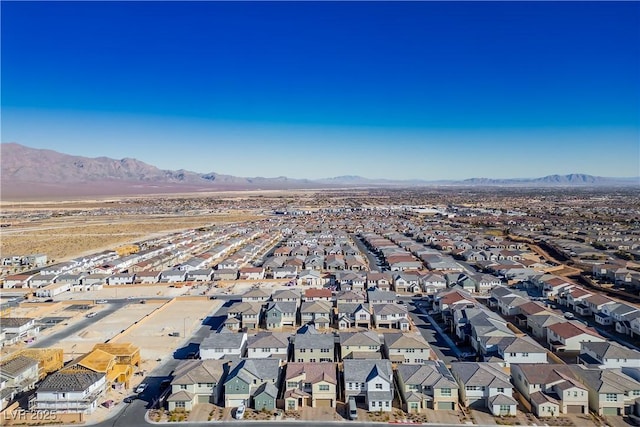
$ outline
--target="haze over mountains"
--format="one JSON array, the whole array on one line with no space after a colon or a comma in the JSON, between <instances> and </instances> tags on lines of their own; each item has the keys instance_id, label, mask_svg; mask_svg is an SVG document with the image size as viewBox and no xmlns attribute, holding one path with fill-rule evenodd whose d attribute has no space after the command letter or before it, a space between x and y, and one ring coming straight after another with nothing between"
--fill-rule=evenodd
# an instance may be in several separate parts
<instances>
[{"instance_id":1,"label":"haze over mountains","mask_svg":"<svg viewBox=\"0 0 640 427\"><path fill-rule=\"evenodd\" d=\"M286 178L239 177L212 172L205 174L184 170L163 170L133 158L115 159L105 157L91 158L65 154L50 150L36 149L13 143L3 143L0 147L0 185L2 200L49 197L56 198L88 196L124 195L229 190L265 190L321 188L368 187L450 186L513 186L532 187L555 186L639 186L640 178L607 178L582 174L554 175L530 179L503 179L473 178L461 181L439 181L372 179L356 176L344 176L315 180Z\"/></svg>"}]
</instances>

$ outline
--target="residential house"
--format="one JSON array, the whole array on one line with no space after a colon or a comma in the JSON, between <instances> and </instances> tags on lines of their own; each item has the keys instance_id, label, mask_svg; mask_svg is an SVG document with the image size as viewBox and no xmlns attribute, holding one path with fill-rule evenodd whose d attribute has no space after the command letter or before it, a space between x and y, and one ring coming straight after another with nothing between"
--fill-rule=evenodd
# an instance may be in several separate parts
<instances>
[{"instance_id":1,"label":"residential house","mask_svg":"<svg viewBox=\"0 0 640 427\"><path fill-rule=\"evenodd\" d=\"M507 367L514 363L547 363L547 350L531 338L525 335L523 336L497 337L489 339L497 350L497 356L504 360Z\"/></svg>"},{"instance_id":2,"label":"residential house","mask_svg":"<svg viewBox=\"0 0 640 427\"><path fill-rule=\"evenodd\" d=\"M271 298L271 294L262 289L258 288L254 288L246 292L242 296L242 302L249 302L253 303L258 302L266 302Z\"/></svg>"},{"instance_id":3,"label":"residential house","mask_svg":"<svg viewBox=\"0 0 640 427\"><path fill-rule=\"evenodd\" d=\"M265 314L265 325L268 330L280 329L285 326L296 326L297 318L298 302L268 302Z\"/></svg>"},{"instance_id":4,"label":"residential house","mask_svg":"<svg viewBox=\"0 0 640 427\"><path fill-rule=\"evenodd\" d=\"M391 362L387 360L368 360L344 359L343 372L345 400L354 397L356 401L363 401L370 412L379 411L390 412L392 409L392 403L394 395L394 386Z\"/></svg>"},{"instance_id":5,"label":"residential house","mask_svg":"<svg viewBox=\"0 0 640 427\"><path fill-rule=\"evenodd\" d=\"M16 394L26 392L33 389L39 380L39 363L37 359L21 355L8 360L4 360L0 362L0 378L7 383L5 389L12 390Z\"/></svg>"},{"instance_id":6,"label":"residential house","mask_svg":"<svg viewBox=\"0 0 640 427\"><path fill-rule=\"evenodd\" d=\"M106 379L105 374L85 369L71 368L53 373L46 377L38 387L34 397L29 402L29 409L37 413L46 413L46 411L65 413L78 413L91 414L96 410L105 393L106 385Z\"/></svg>"},{"instance_id":7,"label":"residential house","mask_svg":"<svg viewBox=\"0 0 640 427\"><path fill-rule=\"evenodd\" d=\"M623 373L621 369L615 368L606 369L596 368L590 368L584 365L573 365L573 371L585 386L588 390L588 401L589 409L601 416L613 415L617 416L627 415L633 413L636 402L640 396L640 383L631 377Z\"/></svg>"},{"instance_id":8,"label":"residential house","mask_svg":"<svg viewBox=\"0 0 640 427\"><path fill-rule=\"evenodd\" d=\"M228 361L209 359L204 360L187 360L181 361L174 371L171 383L171 393L166 399L169 411L179 410L192 411L197 404L204 403L208 403L219 404L222 400L222 391L225 377L228 370Z\"/></svg>"},{"instance_id":9,"label":"residential house","mask_svg":"<svg viewBox=\"0 0 640 427\"><path fill-rule=\"evenodd\" d=\"M233 317L241 321L241 328L256 329L259 327L262 315L263 305L261 302L244 302L233 305L228 311L228 317Z\"/></svg>"},{"instance_id":10,"label":"residential house","mask_svg":"<svg viewBox=\"0 0 640 427\"><path fill-rule=\"evenodd\" d=\"M260 395L259 403L260 409L264 408L270 410L275 409L276 403L274 398L271 406L269 400L270 394L273 394L273 388L269 386L269 390L264 390L263 384L270 384L276 388L280 382L281 368L281 360L273 358L265 358L263 359L243 359L238 363L232 367L224 383L225 408L230 408L237 407L243 404L256 409L255 400L256 395Z\"/></svg>"},{"instance_id":11,"label":"residential house","mask_svg":"<svg viewBox=\"0 0 640 427\"><path fill-rule=\"evenodd\" d=\"M550 346L553 352L557 352L580 351L582 342L594 341L603 342L606 340L593 329L586 327L578 322L564 322L558 323L548 326L547 331L547 342Z\"/></svg>"},{"instance_id":12,"label":"residential house","mask_svg":"<svg viewBox=\"0 0 640 427\"><path fill-rule=\"evenodd\" d=\"M333 295L331 289L317 289L314 288L310 289L306 289L304 295L304 302L321 301L326 301L331 302L333 299Z\"/></svg>"},{"instance_id":13,"label":"residential house","mask_svg":"<svg viewBox=\"0 0 640 427\"><path fill-rule=\"evenodd\" d=\"M200 345L200 356L202 360L211 359L219 359L228 358L232 356L240 357L244 356L247 345L247 332L234 332L222 326L218 331L212 333L207 337L203 339Z\"/></svg>"},{"instance_id":14,"label":"residential house","mask_svg":"<svg viewBox=\"0 0 640 427\"><path fill-rule=\"evenodd\" d=\"M605 369L629 367L635 367L640 368L640 352L621 345L613 341L591 342L581 342L579 362L586 365L598 365L601 369Z\"/></svg>"},{"instance_id":15,"label":"residential house","mask_svg":"<svg viewBox=\"0 0 640 427\"><path fill-rule=\"evenodd\" d=\"M339 330L349 329L355 327L369 328L371 325L371 314L366 304L362 303L338 303L336 313L336 321Z\"/></svg>"},{"instance_id":16,"label":"residential house","mask_svg":"<svg viewBox=\"0 0 640 427\"><path fill-rule=\"evenodd\" d=\"M384 336L384 351L388 359L395 363L403 363L420 364L426 361L433 359L431 348L421 334L417 333L386 333Z\"/></svg>"},{"instance_id":17,"label":"residential house","mask_svg":"<svg viewBox=\"0 0 640 427\"><path fill-rule=\"evenodd\" d=\"M247 358L278 358L285 361L287 360L289 345L289 334L285 333L269 332L260 332L256 334L249 336L247 342Z\"/></svg>"},{"instance_id":18,"label":"residential house","mask_svg":"<svg viewBox=\"0 0 640 427\"><path fill-rule=\"evenodd\" d=\"M299 308L302 300L301 295L299 291L294 289L284 289L273 292L271 299L275 302L295 302Z\"/></svg>"},{"instance_id":19,"label":"residential house","mask_svg":"<svg viewBox=\"0 0 640 427\"><path fill-rule=\"evenodd\" d=\"M380 337L376 332L369 330L361 332L340 332L340 355L339 360L350 359L382 359Z\"/></svg>"},{"instance_id":20,"label":"residential house","mask_svg":"<svg viewBox=\"0 0 640 427\"><path fill-rule=\"evenodd\" d=\"M511 376L514 384L521 395L531 404L533 412L540 417L557 416L561 414L588 414L588 392L586 386L581 383L568 365L550 364L513 364L511 368Z\"/></svg>"},{"instance_id":21,"label":"residential house","mask_svg":"<svg viewBox=\"0 0 640 427\"><path fill-rule=\"evenodd\" d=\"M406 305L394 304L372 304L372 312L374 323L377 328L386 328L399 329L403 331L408 331L410 328L410 324Z\"/></svg>"},{"instance_id":22,"label":"residential house","mask_svg":"<svg viewBox=\"0 0 640 427\"><path fill-rule=\"evenodd\" d=\"M294 361L304 363L333 362L335 357L335 339L333 334L322 334L317 332L313 326L309 325L303 333L298 333L293 336L294 357L293 358Z\"/></svg>"},{"instance_id":23,"label":"residential house","mask_svg":"<svg viewBox=\"0 0 640 427\"><path fill-rule=\"evenodd\" d=\"M441 360L433 360L417 364L400 364L396 370L396 376L400 398L403 405L402 409L409 413L417 413L422 412L426 409L443 410L457 410L459 396L457 381Z\"/></svg>"},{"instance_id":24,"label":"residential house","mask_svg":"<svg viewBox=\"0 0 640 427\"><path fill-rule=\"evenodd\" d=\"M367 301L371 304L392 304L396 303L396 293L389 291L383 291L375 289L367 291Z\"/></svg>"},{"instance_id":25,"label":"residential house","mask_svg":"<svg viewBox=\"0 0 640 427\"><path fill-rule=\"evenodd\" d=\"M329 327L332 313L332 306L330 302L324 301L315 301L311 302L303 302L300 310L301 316L301 324L312 323L315 325L316 329L325 329Z\"/></svg>"},{"instance_id":26,"label":"residential house","mask_svg":"<svg viewBox=\"0 0 640 427\"><path fill-rule=\"evenodd\" d=\"M337 393L337 371L335 363L305 363L289 362L286 368L284 401L286 411L296 411L303 407L327 407L336 408Z\"/></svg>"},{"instance_id":27,"label":"residential house","mask_svg":"<svg viewBox=\"0 0 640 427\"><path fill-rule=\"evenodd\" d=\"M460 398L460 403L469 408L487 408L494 416L505 415L516 415L517 402L512 397L513 390L509 376L505 372L500 364L487 362L453 362L451 366L451 371L459 386Z\"/></svg>"}]
</instances>

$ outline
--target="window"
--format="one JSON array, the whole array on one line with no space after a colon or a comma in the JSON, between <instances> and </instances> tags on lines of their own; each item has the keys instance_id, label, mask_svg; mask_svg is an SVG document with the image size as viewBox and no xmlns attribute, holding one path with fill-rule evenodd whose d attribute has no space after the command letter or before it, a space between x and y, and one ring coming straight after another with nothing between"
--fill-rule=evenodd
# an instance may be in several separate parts
<instances>
[{"instance_id":1,"label":"window","mask_svg":"<svg viewBox=\"0 0 640 427\"><path fill-rule=\"evenodd\" d=\"M371 404L372 407L375 407L376 406L376 402L374 401L372 401Z\"/></svg>"},{"instance_id":2,"label":"window","mask_svg":"<svg viewBox=\"0 0 640 427\"><path fill-rule=\"evenodd\" d=\"M510 410L510 405L500 405L500 409L499 407L500 412L509 412Z\"/></svg>"},{"instance_id":3,"label":"window","mask_svg":"<svg viewBox=\"0 0 640 427\"><path fill-rule=\"evenodd\" d=\"M206 387L208 388L212 388L214 387L214 383L206 383Z\"/></svg>"},{"instance_id":4,"label":"window","mask_svg":"<svg viewBox=\"0 0 640 427\"><path fill-rule=\"evenodd\" d=\"M406 350L408 353L414 353L415 351L415 349L414 348L410 348Z\"/></svg>"},{"instance_id":5,"label":"window","mask_svg":"<svg viewBox=\"0 0 640 427\"><path fill-rule=\"evenodd\" d=\"M305 353L306 351L306 349L304 348L302 348L298 350L302 353Z\"/></svg>"},{"instance_id":6,"label":"window","mask_svg":"<svg viewBox=\"0 0 640 427\"><path fill-rule=\"evenodd\" d=\"M633 396L640 396L640 390L633 390Z\"/></svg>"},{"instance_id":7,"label":"window","mask_svg":"<svg viewBox=\"0 0 640 427\"><path fill-rule=\"evenodd\" d=\"M387 407L391 406L390 405L389 401L385 401L385 406Z\"/></svg>"},{"instance_id":8,"label":"window","mask_svg":"<svg viewBox=\"0 0 640 427\"><path fill-rule=\"evenodd\" d=\"M287 384L287 388L296 388L298 387L298 383L293 381L288 381Z\"/></svg>"},{"instance_id":9,"label":"window","mask_svg":"<svg viewBox=\"0 0 640 427\"><path fill-rule=\"evenodd\" d=\"M529 353L527 352L525 352L521 355L524 357L529 357Z\"/></svg>"},{"instance_id":10,"label":"window","mask_svg":"<svg viewBox=\"0 0 640 427\"><path fill-rule=\"evenodd\" d=\"M182 384L181 386L180 384L180 390L185 390L187 389L187 385Z\"/></svg>"},{"instance_id":11,"label":"window","mask_svg":"<svg viewBox=\"0 0 640 427\"><path fill-rule=\"evenodd\" d=\"M573 392L573 397L577 397L578 396L578 392L576 391Z\"/></svg>"},{"instance_id":12,"label":"window","mask_svg":"<svg viewBox=\"0 0 640 427\"><path fill-rule=\"evenodd\" d=\"M446 397L451 397L451 388L442 388L441 391L441 396Z\"/></svg>"},{"instance_id":13,"label":"window","mask_svg":"<svg viewBox=\"0 0 640 427\"><path fill-rule=\"evenodd\" d=\"M363 381L361 384L361 388L364 389L365 388L365 384Z\"/></svg>"},{"instance_id":14,"label":"window","mask_svg":"<svg viewBox=\"0 0 640 427\"><path fill-rule=\"evenodd\" d=\"M311 363L316 363L316 359L314 358L312 358L308 361Z\"/></svg>"},{"instance_id":15,"label":"window","mask_svg":"<svg viewBox=\"0 0 640 427\"><path fill-rule=\"evenodd\" d=\"M322 384L320 385L319 386L319 391L329 391L330 387L328 386L330 385Z\"/></svg>"},{"instance_id":16,"label":"window","mask_svg":"<svg viewBox=\"0 0 640 427\"><path fill-rule=\"evenodd\" d=\"M382 390L383 386L382 388L382 384L378 383L376 384L375 385L375 389L378 390Z\"/></svg>"},{"instance_id":17,"label":"window","mask_svg":"<svg viewBox=\"0 0 640 427\"><path fill-rule=\"evenodd\" d=\"M497 392L500 393L504 393L504 388L500 387L498 389L497 387Z\"/></svg>"},{"instance_id":18,"label":"window","mask_svg":"<svg viewBox=\"0 0 640 427\"><path fill-rule=\"evenodd\" d=\"M304 388L306 389L310 389L312 385L310 384L312 383L306 382L304 384Z\"/></svg>"},{"instance_id":19,"label":"window","mask_svg":"<svg viewBox=\"0 0 640 427\"><path fill-rule=\"evenodd\" d=\"M322 350L321 348L321 353L329 353L330 351L330 349L324 348Z\"/></svg>"},{"instance_id":20,"label":"window","mask_svg":"<svg viewBox=\"0 0 640 427\"><path fill-rule=\"evenodd\" d=\"M353 387L353 383L351 382L348 383L348 388L351 389L355 388Z\"/></svg>"},{"instance_id":21,"label":"window","mask_svg":"<svg viewBox=\"0 0 640 427\"><path fill-rule=\"evenodd\" d=\"M183 402L177 401L179 402L175 402L175 407L178 408L185 408L185 402Z\"/></svg>"},{"instance_id":22,"label":"window","mask_svg":"<svg viewBox=\"0 0 640 427\"><path fill-rule=\"evenodd\" d=\"M618 400L617 398L617 394L615 393L606 393L606 401L610 402L614 402Z\"/></svg>"}]
</instances>

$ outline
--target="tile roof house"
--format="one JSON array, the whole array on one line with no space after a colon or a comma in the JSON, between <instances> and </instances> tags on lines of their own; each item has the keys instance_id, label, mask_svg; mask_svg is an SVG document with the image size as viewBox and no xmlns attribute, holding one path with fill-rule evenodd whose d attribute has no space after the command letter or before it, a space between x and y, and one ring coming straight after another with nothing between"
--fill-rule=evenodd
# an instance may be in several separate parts
<instances>
[{"instance_id":1,"label":"tile roof house","mask_svg":"<svg viewBox=\"0 0 640 427\"><path fill-rule=\"evenodd\" d=\"M285 326L295 326L297 321L298 303L296 302L269 302L266 309L264 317L265 317L265 321L266 329L271 330L275 330L280 329Z\"/></svg>"},{"instance_id":2,"label":"tile roof house","mask_svg":"<svg viewBox=\"0 0 640 427\"><path fill-rule=\"evenodd\" d=\"M230 356L243 357L247 346L247 332L234 332L222 326L222 328L206 337L202 341L200 345L200 356L202 360L211 359L222 359Z\"/></svg>"},{"instance_id":3,"label":"tile roof house","mask_svg":"<svg viewBox=\"0 0 640 427\"><path fill-rule=\"evenodd\" d=\"M34 397L29 402L29 408L33 411L49 411L91 414L98 406L99 400L104 396L106 385L106 378L104 374L84 369L70 368L53 373L43 380L38 387Z\"/></svg>"},{"instance_id":4,"label":"tile roof house","mask_svg":"<svg viewBox=\"0 0 640 427\"><path fill-rule=\"evenodd\" d=\"M598 334L594 329L586 327L578 322L563 322L550 325L547 329L547 342L550 346L553 352L580 351L580 343L587 341L595 341L602 342L606 341L603 337Z\"/></svg>"},{"instance_id":5,"label":"tile roof house","mask_svg":"<svg viewBox=\"0 0 640 427\"><path fill-rule=\"evenodd\" d=\"M544 365L536 364L514 364L511 368L512 379L517 389L524 398L530 402L534 413L539 416L544 417L562 414L578 413L583 414L588 413L588 393L587 389L574 374L570 366L553 364Z\"/></svg>"},{"instance_id":6,"label":"tile roof house","mask_svg":"<svg viewBox=\"0 0 640 427\"><path fill-rule=\"evenodd\" d=\"M426 361L421 364L402 364L397 366L396 373L399 394L403 405L403 410L410 413L424 412L425 409L446 410L453 410L457 408L459 396L458 391L458 385L453 376L441 360Z\"/></svg>"},{"instance_id":7,"label":"tile roof house","mask_svg":"<svg viewBox=\"0 0 640 427\"><path fill-rule=\"evenodd\" d=\"M380 328L387 328L398 329L404 331L408 331L410 328L410 323L408 319L408 313L406 305L394 304L387 304L384 303L380 304L372 304L372 313L375 327Z\"/></svg>"},{"instance_id":8,"label":"tile roof house","mask_svg":"<svg viewBox=\"0 0 640 427\"><path fill-rule=\"evenodd\" d=\"M269 332L260 332L256 334L249 336L247 342L247 358L278 358L286 361L288 356L289 344L289 334L285 333Z\"/></svg>"},{"instance_id":9,"label":"tile roof house","mask_svg":"<svg viewBox=\"0 0 640 427\"><path fill-rule=\"evenodd\" d=\"M381 348L381 344L379 335L371 330L359 332L340 332L340 356L339 360L348 359L382 359Z\"/></svg>"},{"instance_id":10,"label":"tile roof house","mask_svg":"<svg viewBox=\"0 0 640 427\"><path fill-rule=\"evenodd\" d=\"M289 362L286 367L284 400L285 402L285 410L292 411L296 411L300 408L309 406L314 407L336 407L337 373L337 368L335 363L305 363Z\"/></svg>"},{"instance_id":11,"label":"tile roof house","mask_svg":"<svg viewBox=\"0 0 640 427\"><path fill-rule=\"evenodd\" d=\"M345 400L353 397L357 400L364 399L369 411L381 411L390 412L392 409L392 403L394 395L394 386L391 362L387 360L360 360L348 359L344 361L343 372Z\"/></svg>"},{"instance_id":12,"label":"tile roof house","mask_svg":"<svg viewBox=\"0 0 640 427\"><path fill-rule=\"evenodd\" d=\"M234 305L228 309L228 317L234 317L241 321L241 328L256 329L259 327L261 320L263 308L263 302L241 302Z\"/></svg>"},{"instance_id":13,"label":"tile roof house","mask_svg":"<svg viewBox=\"0 0 640 427\"><path fill-rule=\"evenodd\" d=\"M333 362L335 357L335 339L333 334L323 334L319 333L310 325L308 329L303 333L297 333L292 338L294 350L293 361L304 363L308 362L312 363L323 362Z\"/></svg>"},{"instance_id":14,"label":"tile roof house","mask_svg":"<svg viewBox=\"0 0 640 427\"><path fill-rule=\"evenodd\" d=\"M384 336L384 352L388 359L395 363L405 363L420 364L426 361L434 358L430 346L420 333L386 333Z\"/></svg>"},{"instance_id":15,"label":"tile roof house","mask_svg":"<svg viewBox=\"0 0 640 427\"><path fill-rule=\"evenodd\" d=\"M233 366L224 383L225 408L230 408L237 407L243 404L255 408L253 399L259 391L263 392L266 390L260 390L261 386L266 383L270 384L276 388L279 383L281 372L281 361L277 359L268 358L266 359L242 359L240 362ZM266 392L272 392L271 388Z\"/></svg>"},{"instance_id":16,"label":"tile roof house","mask_svg":"<svg viewBox=\"0 0 640 427\"><path fill-rule=\"evenodd\" d=\"M460 396L460 403L469 408L488 408L493 415L515 415L516 411L517 403L512 396L513 388L510 382L509 375L505 373L500 364L496 363L482 362L455 362L451 364L451 371L459 386Z\"/></svg>"},{"instance_id":17,"label":"tile roof house","mask_svg":"<svg viewBox=\"0 0 640 427\"><path fill-rule=\"evenodd\" d=\"M371 315L368 304L362 303L338 303L336 311L336 324L338 325L338 329L341 330L357 327L369 328L371 325Z\"/></svg>"},{"instance_id":18,"label":"tile roof house","mask_svg":"<svg viewBox=\"0 0 640 427\"><path fill-rule=\"evenodd\" d=\"M167 399L169 412L178 409L183 409L190 412L198 403L211 403L218 404L222 398L222 386L228 370L228 361L222 360L206 359L208 360L184 360L175 368L171 385L171 393Z\"/></svg>"},{"instance_id":19,"label":"tile roof house","mask_svg":"<svg viewBox=\"0 0 640 427\"><path fill-rule=\"evenodd\" d=\"M329 327L332 315L332 304L327 301L315 301L311 302L303 302L300 310L301 316L301 324L313 323L317 329L324 329Z\"/></svg>"},{"instance_id":20,"label":"tile roof house","mask_svg":"<svg viewBox=\"0 0 640 427\"><path fill-rule=\"evenodd\" d=\"M631 414L635 411L636 402L640 396L640 383L633 378L623 373L621 369L613 368L607 369L593 368L589 368L583 365L573 365L573 371L575 374L586 387L588 391L588 399L589 409L601 416L606 416L610 415L619 416Z\"/></svg>"},{"instance_id":21,"label":"tile roof house","mask_svg":"<svg viewBox=\"0 0 640 427\"><path fill-rule=\"evenodd\" d=\"M596 365L603 369L630 367L635 367L640 368L640 352L611 341L595 342L581 342L579 362L586 365Z\"/></svg>"}]
</instances>

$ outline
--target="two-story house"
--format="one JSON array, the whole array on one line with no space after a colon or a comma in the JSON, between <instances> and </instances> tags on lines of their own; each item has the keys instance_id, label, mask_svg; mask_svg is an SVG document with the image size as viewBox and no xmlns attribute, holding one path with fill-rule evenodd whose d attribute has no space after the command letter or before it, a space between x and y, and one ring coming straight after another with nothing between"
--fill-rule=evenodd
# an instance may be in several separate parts
<instances>
[{"instance_id":1,"label":"two-story house","mask_svg":"<svg viewBox=\"0 0 640 427\"><path fill-rule=\"evenodd\" d=\"M285 326L296 326L297 318L298 302L268 302L264 317L265 321L266 329L271 330L278 330Z\"/></svg>"},{"instance_id":2,"label":"two-story house","mask_svg":"<svg viewBox=\"0 0 640 427\"><path fill-rule=\"evenodd\" d=\"M247 344L247 333L243 332L234 332L224 327L204 338L200 345L200 357L203 359L219 359L228 358L232 356L240 357L244 356Z\"/></svg>"},{"instance_id":3,"label":"two-story house","mask_svg":"<svg viewBox=\"0 0 640 427\"><path fill-rule=\"evenodd\" d=\"M384 350L388 359L395 363L403 363L420 364L432 359L432 355L431 348L421 334L417 333L388 333L384 335Z\"/></svg>"},{"instance_id":4,"label":"two-story house","mask_svg":"<svg viewBox=\"0 0 640 427\"><path fill-rule=\"evenodd\" d=\"M244 404L255 409L260 409L264 408L271 410L275 409L276 403L274 398L272 402L268 402L268 398L269 394L273 394L273 389L278 387L281 371L281 360L273 358L267 358L265 359L243 359L237 364L231 367L230 371L224 384L225 407L230 408L237 407ZM255 400L256 394L263 398L260 401L260 408L255 405ZM272 385L267 390L265 384ZM273 403L268 406L267 403Z\"/></svg>"},{"instance_id":5,"label":"two-story house","mask_svg":"<svg viewBox=\"0 0 640 427\"><path fill-rule=\"evenodd\" d=\"M610 368L606 369L594 368L590 368L584 365L575 365L572 370L588 390L588 397L589 409L601 416L613 415L621 416L630 414L634 412L637 399L640 397L640 382L625 374L618 368Z\"/></svg>"},{"instance_id":6,"label":"two-story house","mask_svg":"<svg viewBox=\"0 0 640 427\"><path fill-rule=\"evenodd\" d=\"M336 407L337 373L336 364L327 362L319 363L305 363L289 362L286 367L284 400L285 402L285 409L289 411L297 411L299 408L308 406L315 407Z\"/></svg>"},{"instance_id":7,"label":"two-story house","mask_svg":"<svg viewBox=\"0 0 640 427\"><path fill-rule=\"evenodd\" d=\"M174 371L173 378L171 382L171 393L167 399L169 412L178 409L182 409L186 411L192 411L197 404L202 403L210 403L217 404L221 402L222 396L223 383L228 370L228 362L224 360L217 360L209 359L205 360L187 360L181 361Z\"/></svg>"},{"instance_id":8,"label":"two-story house","mask_svg":"<svg viewBox=\"0 0 640 427\"><path fill-rule=\"evenodd\" d=\"M557 416L561 414L573 414L577 413L584 414L588 413L588 392L586 388L573 373L570 366L554 364L513 364L511 368L511 376L514 384L521 395L530 402L534 413L539 417Z\"/></svg>"},{"instance_id":9,"label":"two-story house","mask_svg":"<svg viewBox=\"0 0 640 427\"><path fill-rule=\"evenodd\" d=\"M373 331L368 330L361 332L340 332L340 356L339 360L348 359L382 359L381 346L379 335Z\"/></svg>"},{"instance_id":10,"label":"two-story house","mask_svg":"<svg viewBox=\"0 0 640 427\"><path fill-rule=\"evenodd\" d=\"M247 340L247 358L277 358L286 361L288 357L289 341L289 333L267 332L258 332L257 334L249 336Z\"/></svg>"},{"instance_id":11,"label":"two-story house","mask_svg":"<svg viewBox=\"0 0 640 427\"><path fill-rule=\"evenodd\" d=\"M404 411L411 413L422 412L426 409L445 410L456 410L458 402L458 385L453 376L441 360L426 361L421 364L402 364L397 366L396 375L400 396Z\"/></svg>"},{"instance_id":12,"label":"two-story house","mask_svg":"<svg viewBox=\"0 0 640 427\"><path fill-rule=\"evenodd\" d=\"M611 341L595 342L582 342L579 357L579 363L590 365L598 365L602 369L630 367L636 367L640 368L640 352Z\"/></svg>"},{"instance_id":13,"label":"two-story house","mask_svg":"<svg viewBox=\"0 0 640 427\"><path fill-rule=\"evenodd\" d=\"M318 333L312 325L309 325L304 333L298 333L293 336L294 357L293 360L297 362L304 363L333 362L335 357L335 339L333 334L324 334Z\"/></svg>"},{"instance_id":14,"label":"two-story house","mask_svg":"<svg viewBox=\"0 0 640 427\"><path fill-rule=\"evenodd\" d=\"M509 376L505 372L500 364L487 362L453 362L451 366L451 371L459 386L461 404L468 408L487 408L494 415L516 415L517 402L512 397L513 390Z\"/></svg>"},{"instance_id":15,"label":"two-story house","mask_svg":"<svg viewBox=\"0 0 640 427\"><path fill-rule=\"evenodd\" d=\"M79 413L90 414L94 412L105 393L106 379L104 374L82 369L66 369L53 373L46 377L38 387L34 396L29 402L30 410L42 413L46 411L65 413Z\"/></svg>"},{"instance_id":16,"label":"two-story house","mask_svg":"<svg viewBox=\"0 0 640 427\"><path fill-rule=\"evenodd\" d=\"M346 359L343 368L344 373L343 377L344 381L345 399L348 400L352 397L357 401L365 403L369 411L381 411L390 412L392 409L392 403L394 395L394 386L392 372L391 362L387 360L366 360Z\"/></svg>"}]
</instances>

